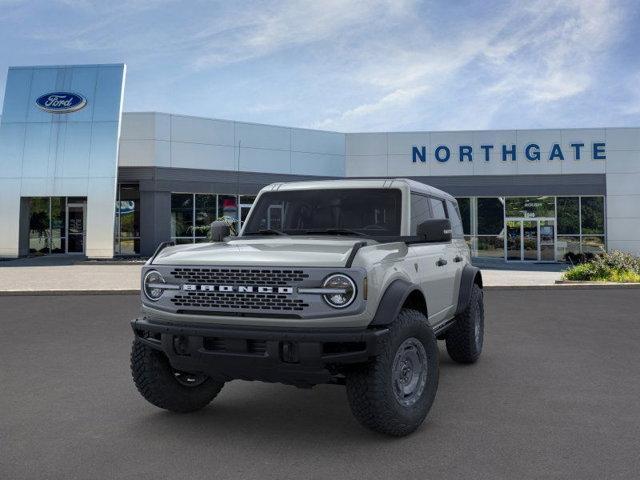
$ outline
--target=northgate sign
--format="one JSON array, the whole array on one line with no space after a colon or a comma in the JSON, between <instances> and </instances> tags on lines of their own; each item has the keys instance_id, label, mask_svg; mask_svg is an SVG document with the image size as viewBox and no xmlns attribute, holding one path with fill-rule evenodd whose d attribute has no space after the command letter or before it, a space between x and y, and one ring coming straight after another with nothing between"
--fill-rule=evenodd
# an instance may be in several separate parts
<instances>
[{"instance_id":1,"label":"northgate sign","mask_svg":"<svg viewBox=\"0 0 640 480\"><path fill-rule=\"evenodd\" d=\"M562 149L561 145L557 143L552 144L545 159L552 160L565 160L565 158L571 158L575 160L581 160L589 157L593 160L606 160L606 144L602 142L595 142L588 146L578 142L569 144L568 152ZM489 144L480 146L481 152L475 152L476 156L485 161L490 161L491 154L494 150L500 152L502 161L517 161L520 154L528 161L540 161L542 157L540 145L535 143L529 143L519 152L515 144L495 146ZM469 145L460 145L457 149L444 145L438 145L433 152L433 158L440 163L448 162L455 155L460 162L473 161L474 157L473 147ZM412 159L413 163L421 162L425 163L427 159L427 146L412 146Z\"/></svg>"}]
</instances>

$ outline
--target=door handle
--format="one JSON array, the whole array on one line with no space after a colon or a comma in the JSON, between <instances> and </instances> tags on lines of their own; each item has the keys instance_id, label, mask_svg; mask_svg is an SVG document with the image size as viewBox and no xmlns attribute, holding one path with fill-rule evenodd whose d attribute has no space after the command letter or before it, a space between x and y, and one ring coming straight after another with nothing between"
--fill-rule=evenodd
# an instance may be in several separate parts
<instances>
[{"instance_id":1,"label":"door handle","mask_svg":"<svg viewBox=\"0 0 640 480\"><path fill-rule=\"evenodd\" d=\"M456 262L457 263L462 261L463 259L464 258L458 255L454 258L454 262Z\"/></svg>"},{"instance_id":2,"label":"door handle","mask_svg":"<svg viewBox=\"0 0 640 480\"><path fill-rule=\"evenodd\" d=\"M436 264L438 267L445 266L448 262L444 258L440 258L436 263Z\"/></svg>"}]
</instances>

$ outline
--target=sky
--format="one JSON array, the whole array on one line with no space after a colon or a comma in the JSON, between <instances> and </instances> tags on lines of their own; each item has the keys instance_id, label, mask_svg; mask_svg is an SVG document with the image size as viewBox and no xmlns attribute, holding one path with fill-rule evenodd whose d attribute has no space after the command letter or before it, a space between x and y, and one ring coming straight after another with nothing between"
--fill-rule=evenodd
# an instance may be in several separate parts
<instances>
[{"instance_id":1,"label":"sky","mask_svg":"<svg viewBox=\"0 0 640 480\"><path fill-rule=\"evenodd\" d=\"M8 66L99 63L127 63L125 111L154 111L348 132L378 131L455 130L640 126L640 2L633 0L423 1L401 0L231 1L105 0L0 0L0 99L3 95Z\"/></svg>"}]
</instances>

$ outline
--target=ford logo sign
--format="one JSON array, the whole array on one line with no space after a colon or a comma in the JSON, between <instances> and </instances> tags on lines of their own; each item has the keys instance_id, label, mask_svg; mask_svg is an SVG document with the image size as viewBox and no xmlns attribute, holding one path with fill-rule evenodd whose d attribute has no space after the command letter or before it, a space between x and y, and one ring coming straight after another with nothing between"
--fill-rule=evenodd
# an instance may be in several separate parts
<instances>
[{"instance_id":1,"label":"ford logo sign","mask_svg":"<svg viewBox=\"0 0 640 480\"><path fill-rule=\"evenodd\" d=\"M71 113L80 110L86 106L87 102L86 98L79 94L66 92L55 92L51 93L48 93L37 98L36 105L42 110L49 113L60 114Z\"/></svg>"}]
</instances>

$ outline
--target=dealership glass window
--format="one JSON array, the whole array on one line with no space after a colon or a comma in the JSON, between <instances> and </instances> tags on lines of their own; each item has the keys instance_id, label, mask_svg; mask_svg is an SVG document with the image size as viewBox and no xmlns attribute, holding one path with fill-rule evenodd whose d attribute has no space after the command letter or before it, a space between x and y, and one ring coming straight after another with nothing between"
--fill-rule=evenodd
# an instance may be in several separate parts
<instances>
[{"instance_id":1,"label":"dealership glass window","mask_svg":"<svg viewBox=\"0 0 640 480\"><path fill-rule=\"evenodd\" d=\"M86 197L33 197L29 199L29 251L33 254L62 254L67 253L67 203L81 203L86 205ZM84 224L81 225L82 231L78 233L84 233Z\"/></svg>"},{"instance_id":2,"label":"dealership glass window","mask_svg":"<svg viewBox=\"0 0 640 480\"><path fill-rule=\"evenodd\" d=\"M478 236L476 241L477 257L498 258L504 258L504 240L502 235L495 235L491 236L487 235Z\"/></svg>"},{"instance_id":3,"label":"dealership glass window","mask_svg":"<svg viewBox=\"0 0 640 480\"><path fill-rule=\"evenodd\" d=\"M504 198L477 198L477 235L500 235L504 227Z\"/></svg>"},{"instance_id":4,"label":"dealership glass window","mask_svg":"<svg viewBox=\"0 0 640 480\"><path fill-rule=\"evenodd\" d=\"M224 217L234 221L238 220L238 200L236 196L228 195L219 195L218 218Z\"/></svg>"},{"instance_id":5,"label":"dealership glass window","mask_svg":"<svg viewBox=\"0 0 640 480\"><path fill-rule=\"evenodd\" d=\"M468 198L468 203L458 197L459 206L464 223L468 217L469 223L469 235L465 226L465 236L474 256L504 257L503 240L504 214L535 216L548 216L548 218L556 218L557 226L556 248L557 258L562 259L566 253L592 252L603 251L605 247L605 212L604 197L599 196L569 197L554 197L520 197L492 198L474 197ZM469 204L470 216L463 213Z\"/></svg>"},{"instance_id":6,"label":"dealership glass window","mask_svg":"<svg viewBox=\"0 0 640 480\"><path fill-rule=\"evenodd\" d=\"M505 217L528 218L555 217L555 197L543 196L538 197L509 197L505 199Z\"/></svg>"},{"instance_id":7,"label":"dealership glass window","mask_svg":"<svg viewBox=\"0 0 640 480\"><path fill-rule=\"evenodd\" d=\"M462 222L463 230L465 235L471 235L471 198L456 198Z\"/></svg>"},{"instance_id":8,"label":"dealership glass window","mask_svg":"<svg viewBox=\"0 0 640 480\"><path fill-rule=\"evenodd\" d=\"M575 235L580 233L580 222L579 201L579 197L557 197L557 227L558 235Z\"/></svg>"},{"instance_id":9,"label":"dealership glass window","mask_svg":"<svg viewBox=\"0 0 640 480\"><path fill-rule=\"evenodd\" d=\"M171 195L171 236L174 241L183 238L189 238L193 242L194 208L194 194L175 193Z\"/></svg>"},{"instance_id":10,"label":"dealership glass window","mask_svg":"<svg viewBox=\"0 0 640 480\"><path fill-rule=\"evenodd\" d=\"M604 201L604 197L580 197L580 221L582 240L580 244L583 253L603 253L606 249L604 233L605 220Z\"/></svg>"},{"instance_id":11,"label":"dealership glass window","mask_svg":"<svg viewBox=\"0 0 640 480\"><path fill-rule=\"evenodd\" d=\"M244 220L255 198L254 196L246 196L188 193L171 193L171 237L177 244L207 242L211 223L217 220L226 220L232 224L232 235L239 230L238 219L238 205Z\"/></svg>"},{"instance_id":12,"label":"dealership glass window","mask_svg":"<svg viewBox=\"0 0 640 480\"><path fill-rule=\"evenodd\" d=\"M238 197L234 195L218 195L218 209L217 211L218 219L225 221L231 226L231 231L232 235L237 235L239 232Z\"/></svg>"},{"instance_id":13,"label":"dealership glass window","mask_svg":"<svg viewBox=\"0 0 640 480\"><path fill-rule=\"evenodd\" d=\"M116 255L136 255L140 253L140 197L138 185L120 184L118 187L116 204L115 225L115 235L114 250Z\"/></svg>"},{"instance_id":14,"label":"dealership glass window","mask_svg":"<svg viewBox=\"0 0 640 480\"><path fill-rule=\"evenodd\" d=\"M582 252L587 253L595 253L593 254L603 253L605 250L605 245L604 236L583 236L581 244Z\"/></svg>"},{"instance_id":15,"label":"dealership glass window","mask_svg":"<svg viewBox=\"0 0 640 480\"><path fill-rule=\"evenodd\" d=\"M66 238L66 202L64 197L51 197L51 253L65 253L66 251L65 244ZM85 198L69 198L68 203L79 203L86 202Z\"/></svg>"},{"instance_id":16,"label":"dealership glass window","mask_svg":"<svg viewBox=\"0 0 640 480\"><path fill-rule=\"evenodd\" d=\"M604 224L605 226L604 197L592 196L582 197L557 197L557 213L558 231L557 248L558 258L562 259L567 253L576 253L585 252L598 253L605 250Z\"/></svg>"},{"instance_id":17,"label":"dealership glass window","mask_svg":"<svg viewBox=\"0 0 640 480\"><path fill-rule=\"evenodd\" d=\"M556 243L556 251L558 259L562 259L569 253L580 253L580 201L579 197L557 197L556 201L557 207L557 231L558 235Z\"/></svg>"},{"instance_id":18,"label":"dealership glass window","mask_svg":"<svg viewBox=\"0 0 640 480\"><path fill-rule=\"evenodd\" d=\"M580 253L580 244L581 244L579 235L573 236L562 236L558 235L556 243L557 257L559 259L563 259L566 254L571 253Z\"/></svg>"},{"instance_id":19,"label":"dealership glass window","mask_svg":"<svg viewBox=\"0 0 640 480\"><path fill-rule=\"evenodd\" d=\"M604 197L590 196L582 196L580 200L581 250L584 253L600 253L605 251L605 212Z\"/></svg>"},{"instance_id":20,"label":"dealership glass window","mask_svg":"<svg viewBox=\"0 0 640 480\"><path fill-rule=\"evenodd\" d=\"M65 211L66 205L66 201L65 197L35 197L30 199L30 216L29 239L29 247L30 253L41 254L66 253L66 216Z\"/></svg>"},{"instance_id":21,"label":"dealership glass window","mask_svg":"<svg viewBox=\"0 0 640 480\"><path fill-rule=\"evenodd\" d=\"M411 210L410 214L411 218L410 229L410 235L417 235L417 226L421 223L430 218L432 218L430 206L428 197L423 195L412 193L411 196Z\"/></svg>"},{"instance_id":22,"label":"dealership glass window","mask_svg":"<svg viewBox=\"0 0 640 480\"><path fill-rule=\"evenodd\" d=\"M582 234L604 234L604 223L605 219L604 208L604 197L583 197L581 199L581 220Z\"/></svg>"},{"instance_id":23,"label":"dealership glass window","mask_svg":"<svg viewBox=\"0 0 640 480\"><path fill-rule=\"evenodd\" d=\"M30 253L39 253L46 254L50 253L51 224L50 223L50 197L40 197L29 199L30 209L29 242L29 247Z\"/></svg>"},{"instance_id":24,"label":"dealership glass window","mask_svg":"<svg viewBox=\"0 0 640 480\"><path fill-rule=\"evenodd\" d=\"M474 240L475 237L466 235L464 237L465 242L466 242L469 249L472 255L475 255L475 244L476 242Z\"/></svg>"},{"instance_id":25,"label":"dealership glass window","mask_svg":"<svg viewBox=\"0 0 640 480\"><path fill-rule=\"evenodd\" d=\"M210 225L215 220L217 196L212 194L172 193L171 230L172 240L179 244L207 241Z\"/></svg>"},{"instance_id":26,"label":"dealership glass window","mask_svg":"<svg viewBox=\"0 0 640 480\"><path fill-rule=\"evenodd\" d=\"M211 223L216 220L217 198L215 194L195 194L195 210L194 225L193 229L196 242L200 242L207 241Z\"/></svg>"},{"instance_id":27,"label":"dealership glass window","mask_svg":"<svg viewBox=\"0 0 640 480\"><path fill-rule=\"evenodd\" d=\"M185 244L190 244L194 243L194 241L193 237L188 237L190 238L172 238L172 241L174 241L176 245Z\"/></svg>"}]
</instances>

